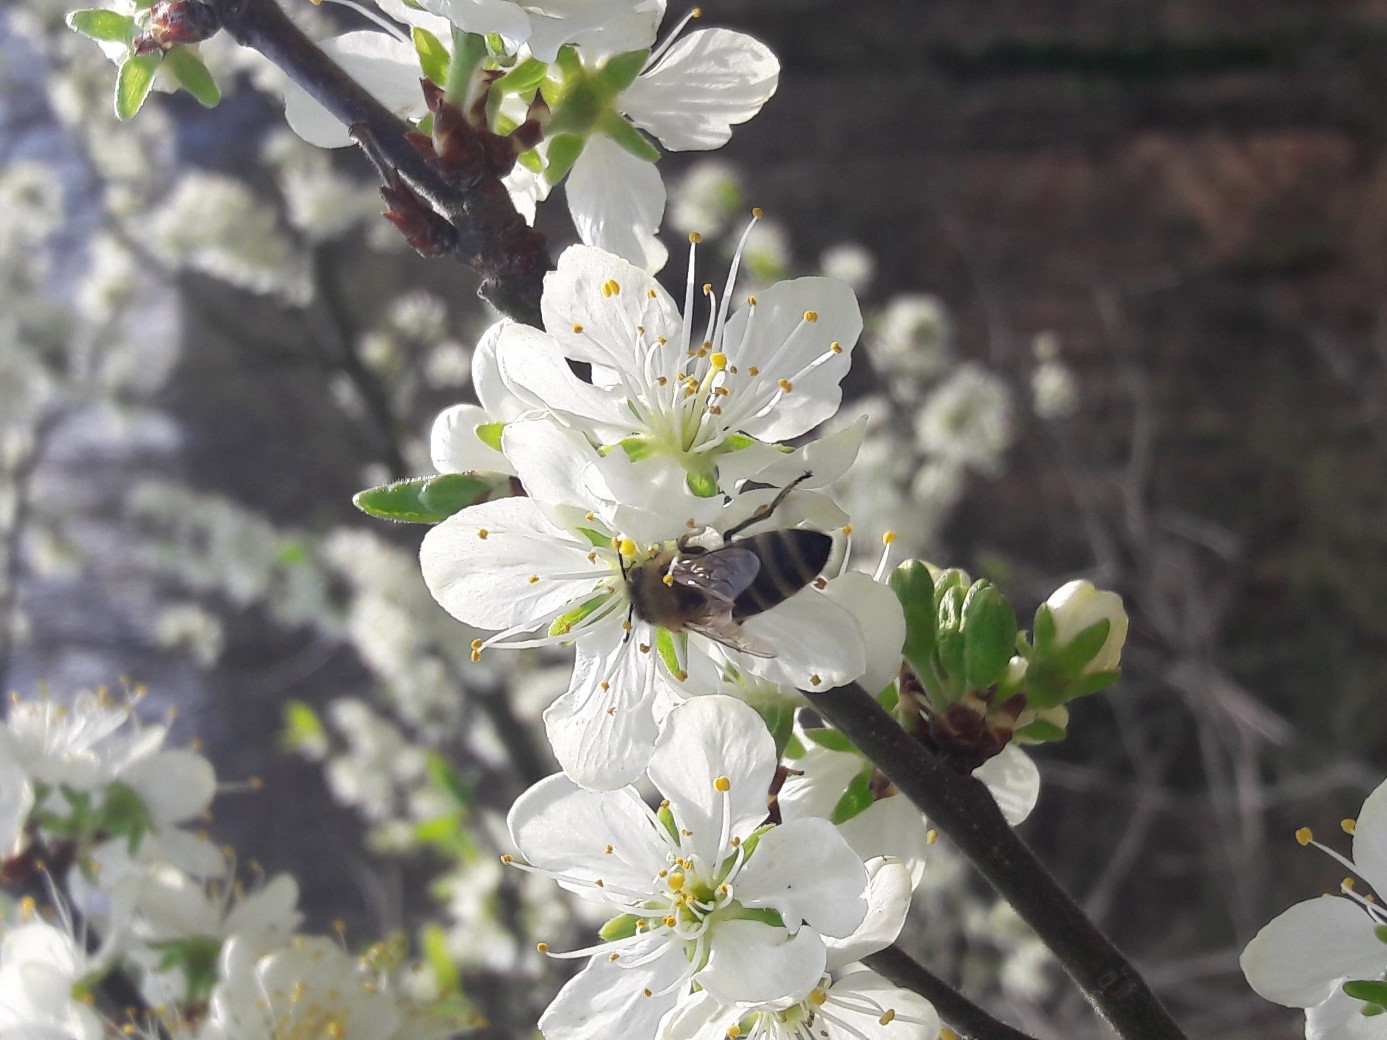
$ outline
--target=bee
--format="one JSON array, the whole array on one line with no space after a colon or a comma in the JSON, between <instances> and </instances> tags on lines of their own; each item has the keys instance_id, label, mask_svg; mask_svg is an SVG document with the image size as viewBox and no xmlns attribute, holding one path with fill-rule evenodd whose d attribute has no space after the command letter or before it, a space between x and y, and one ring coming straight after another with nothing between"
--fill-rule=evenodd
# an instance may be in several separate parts
<instances>
[{"instance_id":1,"label":"bee","mask_svg":"<svg viewBox=\"0 0 1387 1040\"><path fill-rule=\"evenodd\" d=\"M722 547L710 549L693 543L687 535L643 562L623 570L631 612L642 621L676 632L693 631L732 649L763 658L775 657L777 650L741 627L744 620L780 604L810 584L822 571L832 553L833 537L819 530L792 528L768 531L733 540L737 533L772 514L794 487L812 475L807 472L782 489L769 504L758 508L752 516L724 532Z\"/></svg>"}]
</instances>

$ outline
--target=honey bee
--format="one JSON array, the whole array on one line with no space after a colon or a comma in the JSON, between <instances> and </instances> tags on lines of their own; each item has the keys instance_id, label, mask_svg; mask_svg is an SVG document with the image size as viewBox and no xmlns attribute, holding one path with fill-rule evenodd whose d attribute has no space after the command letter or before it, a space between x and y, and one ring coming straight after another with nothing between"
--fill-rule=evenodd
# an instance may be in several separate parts
<instances>
[{"instance_id":1,"label":"honey bee","mask_svg":"<svg viewBox=\"0 0 1387 1040\"><path fill-rule=\"evenodd\" d=\"M792 528L768 531L733 540L737 533L771 515L793 488L811 475L807 472L782 489L771 502L722 534L723 546L711 549L693 543L687 535L647 560L623 570L631 612L641 620L674 632L693 631L732 649L766 659L777 655L775 648L742 628L743 620L774 607L809 585L821 572L832 553L833 537L819 530Z\"/></svg>"}]
</instances>

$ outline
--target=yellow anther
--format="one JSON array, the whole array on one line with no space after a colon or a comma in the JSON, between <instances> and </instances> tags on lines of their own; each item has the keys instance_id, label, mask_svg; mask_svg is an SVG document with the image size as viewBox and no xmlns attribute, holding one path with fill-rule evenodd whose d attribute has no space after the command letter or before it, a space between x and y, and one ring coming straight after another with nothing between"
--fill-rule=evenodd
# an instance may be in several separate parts
<instances>
[{"instance_id":1,"label":"yellow anther","mask_svg":"<svg viewBox=\"0 0 1387 1040\"><path fill-rule=\"evenodd\" d=\"M755 307L758 303L758 298L753 294L747 296L747 304L751 307Z\"/></svg>"},{"instance_id":2,"label":"yellow anther","mask_svg":"<svg viewBox=\"0 0 1387 1040\"><path fill-rule=\"evenodd\" d=\"M726 1031L726 1036L731 1040L737 1040L741 1035L741 1030L739 1026L733 1023Z\"/></svg>"},{"instance_id":3,"label":"yellow anther","mask_svg":"<svg viewBox=\"0 0 1387 1040\"><path fill-rule=\"evenodd\" d=\"M666 883L669 888L674 891L678 891L682 889L686 881L686 876L681 872L674 872L667 877Z\"/></svg>"},{"instance_id":4,"label":"yellow anther","mask_svg":"<svg viewBox=\"0 0 1387 1040\"><path fill-rule=\"evenodd\" d=\"M926 836L927 845L931 846L937 843L938 839L938 830L930 827L927 831Z\"/></svg>"},{"instance_id":5,"label":"yellow anther","mask_svg":"<svg viewBox=\"0 0 1387 1040\"><path fill-rule=\"evenodd\" d=\"M1295 840L1302 846L1306 846L1314 840L1313 831L1308 827L1301 827L1295 833Z\"/></svg>"},{"instance_id":6,"label":"yellow anther","mask_svg":"<svg viewBox=\"0 0 1387 1040\"><path fill-rule=\"evenodd\" d=\"M578 323L572 324L572 332L576 334L581 334L584 330L583 324Z\"/></svg>"},{"instance_id":7,"label":"yellow anther","mask_svg":"<svg viewBox=\"0 0 1387 1040\"><path fill-rule=\"evenodd\" d=\"M489 530L485 528L480 528L477 532L479 538L485 540L489 535Z\"/></svg>"},{"instance_id":8,"label":"yellow anther","mask_svg":"<svg viewBox=\"0 0 1387 1040\"><path fill-rule=\"evenodd\" d=\"M830 351L836 354L840 354L844 351L841 343L837 341L831 342L829 347Z\"/></svg>"},{"instance_id":9,"label":"yellow anther","mask_svg":"<svg viewBox=\"0 0 1387 1040\"><path fill-rule=\"evenodd\" d=\"M538 953L545 954L549 952L549 945L545 942L541 941L536 943L536 949Z\"/></svg>"},{"instance_id":10,"label":"yellow anther","mask_svg":"<svg viewBox=\"0 0 1387 1040\"><path fill-rule=\"evenodd\" d=\"M474 663L479 662L481 655L481 650L474 650L469 653L470 660Z\"/></svg>"},{"instance_id":11,"label":"yellow anther","mask_svg":"<svg viewBox=\"0 0 1387 1040\"><path fill-rule=\"evenodd\" d=\"M812 674L809 680L811 686L819 687L823 680L818 674Z\"/></svg>"},{"instance_id":12,"label":"yellow anther","mask_svg":"<svg viewBox=\"0 0 1387 1040\"><path fill-rule=\"evenodd\" d=\"M641 643L639 647L640 652L648 654L652 649L650 644Z\"/></svg>"},{"instance_id":13,"label":"yellow anther","mask_svg":"<svg viewBox=\"0 0 1387 1040\"><path fill-rule=\"evenodd\" d=\"M37 904L35 898L31 896L26 896L22 898L20 905L21 909L21 917L26 920L30 919L37 913Z\"/></svg>"},{"instance_id":14,"label":"yellow anther","mask_svg":"<svg viewBox=\"0 0 1387 1040\"><path fill-rule=\"evenodd\" d=\"M701 291L703 295L708 296L712 295L713 289L711 283L704 283L701 287Z\"/></svg>"},{"instance_id":15,"label":"yellow anther","mask_svg":"<svg viewBox=\"0 0 1387 1040\"><path fill-rule=\"evenodd\" d=\"M764 218L764 211L759 207L755 207L751 210L753 218L758 220Z\"/></svg>"},{"instance_id":16,"label":"yellow anther","mask_svg":"<svg viewBox=\"0 0 1387 1040\"><path fill-rule=\"evenodd\" d=\"M813 323L817 322L819 317L818 312L811 310L806 310L803 315L803 317L806 322Z\"/></svg>"},{"instance_id":17,"label":"yellow anther","mask_svg":"<svg viewBox=\"0 0 1387 1040\"><path fill-rule=\"evenodd\" d=\"M827 587L827 580L821 576L815 578L812 584L817 589L821 591Z\"/></svg>"},{"instance_id":18,"label":"yellow anther","mask_svg":"<svg viewBox=\"0 0 1387 1040\"><path fill-rule=\"evenodd\" d=\"M538 575L532 575L527 579L529 584L533 585L539 583L540 579Z\"/></svg>"},{"instance_id":19,"label":"yellow anther","mask_svg":"<svg viewBox=\"0 0 1387 1040\"><path fill-rule=\"evenodd\" d=\"M648 988L643 988L642 993L644 997L649 997L653 996L653 991Z\"/></svg>"},{"instance_id":20,"label":"yellow anther","mask_svg":"<svg viewBox=\"0 0 1387 1040\"><path fill-rule=\"evenodd\" d=\"M711 415L721 415L723 410L719 405L710 405L707 412Z\"/></svg>"},{"instance_id":21,"label":"yellow anther","mask_svg":"<svg viewBox=\"0 0 1387 1040\"><path fill-rule=\"evenodd\" d=\"M897 537L896 532L889 530L884 532L882 538L883 544L888 546L892 544L896 541Z\"/></svg>"},{"instance_id":22,"label":"yellow anther","mask_svg":"<svg viewBox=\"0 0 1387 1040\"><path fill-rule=\"evenodd\" d=\"M600 688L604 693L609 691L610 687L610 683L606 680L602 680L599 684Z\"/></svg>"},{"instance_id":23,"label":"yellow anther","mask_svg":"<svg viewBox=\"0 0 1387 1040\"><path fill-rule=\"evenodd\" d=\"M721 371L725 369L727 365L727 356L722 352L713 352L709 359L711 368L716 371Z\"/></svg>"},{"instance_id":24,"label":"yellow anther","mask_svg":"<svg viewBox=\"0 0 1387 1040\"><path fill-rule=\"evenodd\" d=\"M896 1018L896 1011L893 1009L888 1009L878 1020L882 1026L887 1026Z\"/></svg>"},{"instance_id":25,"label":"yellow anther","mask_svg":"<svg viewBox=\"0 0 1387 1040\"><path fill-rule=\"evenodd\" d=\"M1347 834L1354 834L1356 830L1356 820L1351 818L1347 818L1340 821L1340 828Z\"/></svg>"},{"instance_id":26,"label":"yellow anther","mask_svg":"<svg viewBox=\"0 0 1387 1040\"><path fill-rule=\"evenodd\" d=\"M674 928L677 923L677 919L672 915L664 918L663 921L664 925L669 928Z\"/></svg>"},{"instance_id":27,"label":"yellow anther","mask_svg":"<svg viewBox=\"0 0 1387 1040\"><path fill-rule=\"evenodd\" d=\"M815 987L809 994L807 999L809 1003L819 1007L827 1001L827 992L821 987Z\"/></svg>"},{"instance_id":28,"label":"yellow anther","mask_svg":"<svg viewBox=\"0 0 1387 1040\"><path fill-rule=\"evenodd\" d=\"M650 299L654 299L658 297L657 291L653 288L647 289L647 297Z\"/></svg>"},{"instance_id":29,"label":"yellow anther","mask_svg":"<svg viewBox=\"0 0 1387 1040\"><path fill-rule=\"evenodd\" d=\"M694 231L689 233L688 239L690 243L696 244L701 242L703 237L700 232Z\"/></svg>"},{"instance_id":30,"label":"yellow anther","mask_svg":"<svg viewBox=\"0 0 1387 1040\"><path fill-rule=\"evenodd\" d=\"M1353 890L1356 886L1356 880L1352 877L1345 877L1341 882L1341 889L1346 890Z\"/></svg>"},{"instance_id":31,"label":"yellow anther","mask_svg":"<svg viewBox=\"0 0 1387 1040\"><path fill-rule=\"evenodd\" d=\"M690 16L693 18L701 18L703 13L700 7L695 7L692 11Z\"/></svg>"},{"instance_id":32,"label":"yellow anther","mask_svg":"<svg viewBox=\"0 0 1387 1040\"><path fill-rule=\"evenodd\" d=\"M672 575L667 573L663 576L661 580L667 587L671 587L674 583L674 579Z\"/></svg>"},{"instance_id":33,"label":"yellow anther","mask_svg":"<svg viewBox=\"0 0 1387 1040\"><path fill-rule=\"evenodd\" d=\"M758 366L750 366L748 369L748 375L752 377L756 377L760 374L760 370Z\"/></svg>"},{"instance_id":34,"label":"yellow anther","mask_svg":"<svg viewBox=\"0 0 1387 1040\"><path fill-rule=\"evenodd\" d=\"M616 962L619 958L619 953L610 953L609 956L609 962Z\"/></svg>"},{"instance_id":35,"label":"yellow anther","mask_svg":"<svg viewBox=\"0 0 1387 1040\"><path fill-rule=\"evenodd\" d=\"M594 880L594 886L600 888L604 888L605 884L604 880L599 878Z\"/></svg>"},{"instance_id":36,"label":"yellow anther","mask_svg":"<svg viewBox=\"0 0 1387 1040\"><path fill-rule=\"evenodd\" d=\"M606 713L609 717L613 717L617 712L617 708L614 704L606 709Z\"/></svg>"},{"instance_id":37,"label":"yellow anther","mask_svg":"<svg viewBox=\"0 0 1387 1040\"><path fill-rule=\"evenodd\" d=\"M681 669L673 673L673 677L679 682L683 682L688 679L688 675L687 671Z\"/></svg>"},{"instance_id":38,"label":"yellow anther","mask_svg":"<svg viewBox=\"0 0 1387 1040\"><path fill-rule=\"evenodd\" d=\"M729 778L725 776L720 776L714 779L713 784L716 790L723 793L727 793L731 788L731 782Z\"/></svg>"},{"instance_id":39,"label":"yellow anther","mask_svg":"<svg viewBox=\"0 0 1387 1040\"><path fill-rule=\"evenodd\" d=\"M638 551L638 547L634 540L628 537L624 537L619 540L617 547L619 552L624 556L632 556L636 555Z\"/></svg>"},{"instance_id":40,"label":"yellow anther","mask_svg":"<svg viewBox=\"0 0 1387 1040\"><path fill-rule=\"evenodd\" d=\"M596 520L596 515L593 511L588 511L585 515L585 521L592 522Z\"/></svg>"},{"instance_id":41,"label":"yellow anther","mask_svg":"<svg viewBox=\"0 0 1387 1040\"><path fill-rule=\"evenodd\" d=\"M602 284L601 289L604 297L609 298L619 294L621 290L620 284L613 279L609 279Z\"/></svg>"},{"instance_id":42,"label":"yellow anther","mask_svg":"<svg viewBox=\"0 0 1387 1040\"><path fill-rule=\"evenodd\" d=\"M481 650L483 646L483 641L479 638L474 638L470 644L470 648L475 651Z\"/></svg>"},{"instance_id":43,"label":"yellow anther","mask_svg":"<svg viewBox=\"0 0 1387 1040\"><path fill-rule=\"evenodd\" d=\"M508 865L514 862L514 857L510 854L501 854L500 859L503 865Z\"/></svg>"},{"instance_id":44,"label":"yellow anther","mask_svg":"<svg viewBox=\"0 0 1387 1040\"><path fill-rule=\"evenodd\" d=\"M604 854L609 855L614 854L614 846L611 844L606 844L604 847Z\"/></svg>"},{"instance_id":45,"label":"yellow anther","mask_svg":"<svg viewBox=\"0 0 1387 1040\"><path fill-rule=\"evenodd\" d=\"M668 382L668 378L662 375L657 377L656 381L658 386L662 387L667 386Z\"/></svg>"},{"instance_id":46,"label":"yellow anther","mask_svg":"<svg viewBox=\"0 0 1387 1040\"><path fill-rule=\"evenodd\" d=\"M788 394L793 390L793 385L790 380L782 378L783 379L778 380L777 384L781 391Z\"/></svg>"},{"instance_id":47,"label":"yellow anther","mask_svg":"<svg viewBox=\"0 0 1387 1040\"><path fill-rule=\"evenodd\" d=\"M842 525L841 531L845 536L849 536L853 533L854 529L853 525L850 523Z\"/></svg>"}]
</instances>

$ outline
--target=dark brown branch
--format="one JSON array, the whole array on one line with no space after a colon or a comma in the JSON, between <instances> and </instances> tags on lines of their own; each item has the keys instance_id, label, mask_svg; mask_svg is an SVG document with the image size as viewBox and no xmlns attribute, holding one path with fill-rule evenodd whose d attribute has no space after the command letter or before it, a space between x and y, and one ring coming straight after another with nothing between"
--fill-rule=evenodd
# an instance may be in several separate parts
<instances>
[{"instance_id":1,"label":"dark brown branch","mask_svg":"<svg viewBox=\"0 0 1387 1040\"><path fill-rule=\"evenodd\" d=\"M895 944L863 958L866 965L895 985L916 993L930 1001L945 1023L963 1040L1034 1040L1031 1036L999 1021L929 971Z\"/></svg>"},{"instance_id":2,"label":"dark brown branch","mask_svg":"<svg viewBox=\"0 0 1387 1040\"><path fill-rule=\"evenodd\" d=\"M387 164L456 231L448 245L449 252L482 275L481 296L503 313L523 323L540 326L539 305L543 276L552 266L544 238L521 219L499 178L483 171L463 185L448 180L405 139L410 128L325 55L284 13L273 0L204 0L222 28L240 43L263 54L352 131L353 136L376 162Z\"/></svg>"},{"instance_id":3,"label":"dark brown branch","mask_svg":"<svg viewBox=\"0 0 1387 1040\"><path fill-rule=\"evenodd\" d=\"M1045 943L1098 1012L1124 1040L1184 1040L1184 1034L1135 969L1085 915L1006 822L988 789L973 777L949 770L929 751L903 731L893 718L860 686L853 684L818 694L807 693L814 710L845 734L960 850Z\"/></svg>"}]
</instances>

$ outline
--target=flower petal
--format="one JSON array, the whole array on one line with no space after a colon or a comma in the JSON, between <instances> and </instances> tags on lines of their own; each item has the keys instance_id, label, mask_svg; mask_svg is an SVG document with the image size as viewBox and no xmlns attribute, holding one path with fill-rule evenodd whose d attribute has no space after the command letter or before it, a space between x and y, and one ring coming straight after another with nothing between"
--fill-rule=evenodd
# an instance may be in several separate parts
<instances>
[{"instance_id":1,"label":"flower petal","mask_svg":"<svg viewBox=\"0 0 1387 1040\"><path fill-rule=\"evenodd\" d=\"M1384 782L1367 797L1359 813L1353 839L1353 858L1356 871L1378 893L1387 892L1387 782Z\"/></svg>"},{"instance_id":2,"label":"flower petal","mask_svg":"<svg viewBox=\"0 0 1387 1040\"><path fill-rule=\"evenodd\" d=\"M572 219L582 241L616 254L649 272L658 272L667 261L667 251L655 236L666 204L666 192L656 165L633 155L605 135L594 135L588 141L566 180L566 190Z\"/></svg>"},{"instance_id":3,"label":"flower petal","mask_svg":"<svg viewBox=\"0 0 1387 1040\"><path fill-rule=\"evenodd\" d=\"M916 806L904 795L899 793L877 800L860 813L838 825L838 830L856 853L866 861L882 856L888 856L905 864L910 870L913 888L922 880L929 849L928 828L925 819Z\"/></svg>"},{"instance_id":4,"label":"flower petal","mask_svg":"<svg viewBox=\"0 0 1387 1040\"><path fill-rule=\"evenodd\" d=\"M773 908L780 913L788 929L795 932L803 921L828 936L846 937L861 925L867 910L866 894L867 876L863 862L829 821L822 819L804 818L775 826L763 834L736 881L735 896L745 906Z\"/></svg>"},{"instance_id":5,"label":"flower petal","mask_svg":"<svg viewBox=\"0 0 1387 1040\"><path fill-rule=\"evenodd\" d=\"M705 150L718 148L729 140L732 126L751 119L777 89L780 64L768 47L744 33L715 28L695 30L676 41L654 66L642 73L620 97L619 106L637 126L653 134L670 150Z\"/></svg>"},{"instance_id":6,"label":"flower petal","mask_svg":"<svg viewBox=\"0 0 1387 1040\"><path fill-rule=\"evenodd\" d=\"M1373 978L1380 975L1387 961L1387 948L1373 935L1373 923L1366 913L1346 897L1326 896L1296 904L1264 926L1241 953L1240 964L1250 986L1265 999L1289 1006L1309 1008L1329 997L1342 978Z\"/></svg>"},{"instance_id":7,"label":"flower petal","mask_svg":"<svg viewBox=\"0 0 1387 1040\"><path fill-rule=\"evenodd\" d=\"M481 440L477 434L479 428L497 421L480 406L469 404L459 404L446 409L436 417L430 434L430 451L433 464L440 473L463 473L476 471L514 474L514 468L503 454Z\"/></svg>"},{"instance_id":8,"label":"flower petal","mask_svg":"<svg viewBox=\"0 0 1387 1040\"><path fill-rule=\"evenodd\" d=\"M664 865L669 840L655 828L649 811L633 788L601 792L584 790L563 774L555 774L533 785L515 801L506 819L513 843L528 863L581 883L564 886L593 899L600 893L589 884L601 878L615 890L643 892L651 887L653 878Z\"/></svg>"},{"instance_id":9,"label":"flower petal","mask_svg":"<svg viewBox=\"0 0 1387 1040\"><path fill-rule=\"evenodd\" d=\"M777 649L778 657L759 660L728 649L726 654L738 667L776 683L788 684L809 692L825 691L860 678L866 666L866 653L861 633L852 614L815 589L805 588L770 610L746 619L744 626L747 631Z\"/></svg>"},{"instance_id":10,"label":"flower petal","mask_svg":"<svg viewBox=\"0 0 1387 1040\"><path fill-rule=\"evenodd\" d=\"M537 503L530 498L507 498L470 507L428 530L419 551L423 576L435 599L455 618L482 629L497 630L537 624L569 604L576 604L595 594L597 581L606 574L605 564L589 562L587 548L574 541L567 541L545 520Z\"/></svg>"},{"instance_id":11,"label":"flower petal","mask_svg":"<svg viewBox=\"0 0 1387 1040\"><path fill-rule=\"evenodd\" d=\"M356 31L326 40L321 45L323 51L366 90L390 110L403 117L425 112L425 103L419 87L418 59L412 44L377 31ZM285 115L290 127L305 141L323 148L346 147L354 142L341 122L291 78L284 83Z\"/></svg>"},{"instance_id":12,"label":"flower petal","mask_svg":"<svg viewBox=\"0 0 1387 1040\"><path fill-rule=\"evenodd\" d=\"M767 818L767 796L777 761L773 739L760 716L752 708L732 698L718 695L692 698L671 712L665 721L647 770L651 781L667 800L680 827L692 832L691 842L707 863L716 863L723 853L719 841L725 816L730 819L728 835L744 838ZM726 776L731 787L725 794L715 789L714 780Z\"/></svg>"},{"instance_id":13,"label":"flower petal","mask_svg":"<svg viewBox=\"0 0 1387 1040\"><path fill-rule=\"evenodd\" d=\"M497 348L497 362L500 376L509 391L528 405L552 412L566 420L566 424L586 431L607 443L620 439L631 427L631 413L624 394L617 394L577 378L553 336L527 326L513 324L501 338Z\"/></svg>"},{"instance_id":14,"label":"flower petal","mask_svg":"<svg viewBox=\"0 0 1387 1040\"><path fill-rule=\"evenodd\" d=\"M606 791L635 781L647 766L659 732L654 713L659 700L672 693L654 653L643 653L619 626L612 626L599 635L579 642L572 679L568 688L544 713L546 731L556 757L567 775L583 786Z\"/></svg>"},{"instance_id":15,"label":"flower petal","mask_svg":"<svg viewBox=\"0 0 1387 1040\"><path fill-rule=\"evenodd\" d=\"M1038 800L1040 789L1040 776L1038 768L1028 754L1017 746L1009 744L1003 751L973 771L973 776L985 784L1010 825L1016 826L1027 818Z\"/></svg>"},{"instance_id":16,"label":"flower petal","mask_svg":"<svg viewBox=\"0 0 1387 1040\"><path fill-rule=\"evenodd\" d=\"M830 971L863 958L888 946L899 936L909 910L914 887L910 869L900 861L884 857L877 857L867 864L868 880L867 898L868 910L860 926L848 937L840 939L825 936L824 941L828 949L827 966Z\"/></svg>"},{"instance_id":17,"label":"flower petal","mask_svg":"<svg viewBox=\"0 0 1387 1040\"><path fill-rule=\"evenodd\" d=\"M154 818L163 823L184 822L204 812L211 803L216 791L215 772L210 762L200 754L186 750L166 750L136 762L122 774L121 779L137 792Z\"/></svg>"},{"instance_id":18,"label":"flower petal","mask_svg":"<svg viewBox=\"0 0 1387 1040\"><path fill-rule=\"evenodd\" d=\"M564 986L540 1018L538 1025L546 1040L607 1040L621 1036L642 1037L653 1036L661 1019L676 1003L681 995L681 987L673 985L688 964L678 947L671 946L663 956L638 966L627 967L602 955L595 956L584 969Z\"/></svg>"},{"instance_id":19,"label":"flower petal","mask_svg":"<svg viewBox=\"0 0 1387 1040\"><path fill-rule=\"evenodd\" d=\"M917 994L897 987L873 972L863 970L840 978L830 987L825 1013L843 1024L842 1033L867 1040L900 1040L935 1037L940 1031L940 1021L932 1004Z\"/></svg>"},{"instance_id":20,"label":"flower petal","mask_svg":"<svg viewBox=\"0 0 1387 1040\"><path fill-rule=\"evenodd\" d=\"M724 1004L777 1002L788 1004L804 999L822 976L826 960L825 948L819 935L808 928L790 936L782 929L753 920L735 919L718 923L712 931L708 964L694 976L695 981Z\"/></svg>"},{"instance_id":21,"label":"flower petal","mask_svg":"<svg viewBox=\"0 0 1387 1040\"><path fill-rule=\"evenodd\" d=\"M1305 1040L1383 1040L1387 1035L1387 1023L1381 1015L1367 1016L1363 1014L1364 1002L1347 995L1339 988L1345 980L1336 980L1335 992L1323 1002L1306 1010Z\"/></svg>"},{"instance_id":22,"label":"flower petal","mask_svg":"<svg viewBox=\"0 0 1387 1040\"><path fill-rule=\"evenodd\" d=\"M855 618L864 640L866 670L858 681L874 696L896 679L900 671L901 653L906 633L906 626L900 601L890 587L863 573L849 572L829 582L823 592L824 596L841 606Z\"/></svg>"},{"instance_id":23,"label":"flower petal","mask_svg":"<svg viewBox=\"0 0 1387 1040\"><path fill-rule=\"evenodd\" d=\"M852 349L862 331L862 318L854 293L846 283L822 277L807 277L780 282L757 294L756 305L742 308L729 319L723 345L730 364L745 372L758 371L756 378L775 384L784 379L792 388L765 415L748 419L742 427L747 434L768 441L782 441L801 435L837 412L841 398L840 383L850 367ZM842 350L830 349L835 342Z\"/></svg>"}]
</instances>

